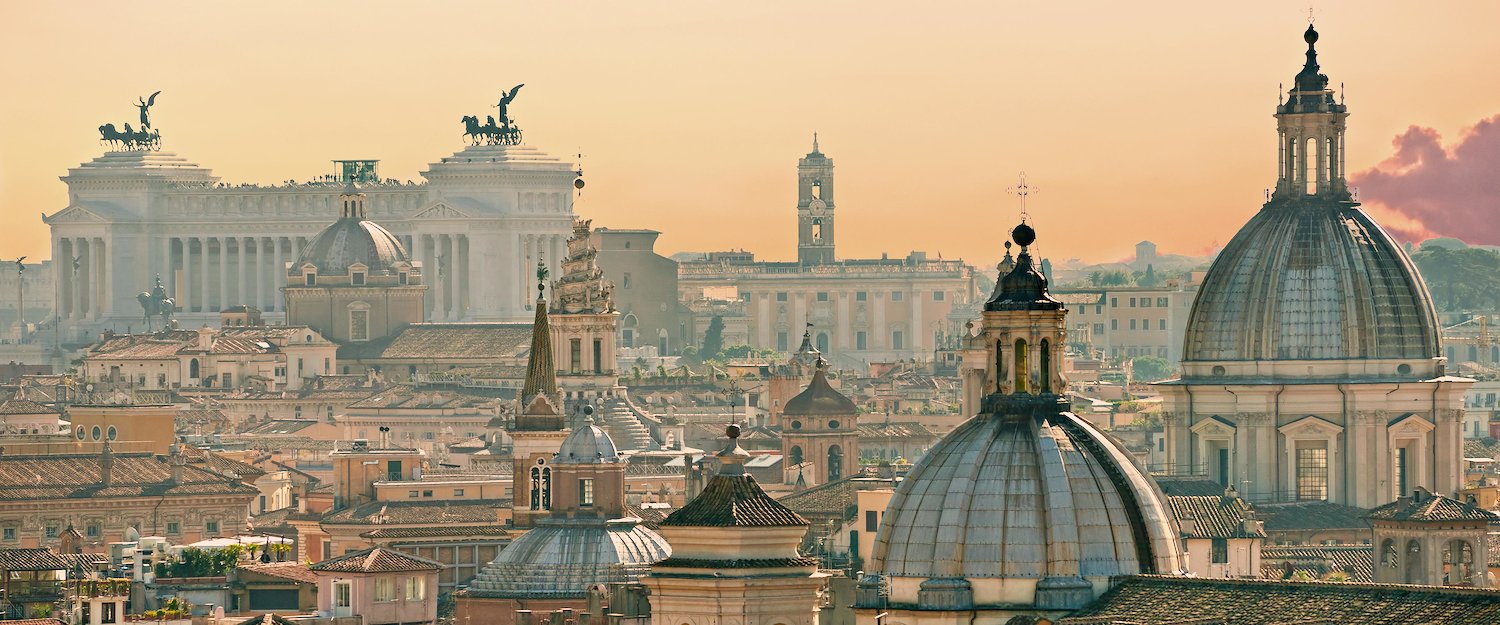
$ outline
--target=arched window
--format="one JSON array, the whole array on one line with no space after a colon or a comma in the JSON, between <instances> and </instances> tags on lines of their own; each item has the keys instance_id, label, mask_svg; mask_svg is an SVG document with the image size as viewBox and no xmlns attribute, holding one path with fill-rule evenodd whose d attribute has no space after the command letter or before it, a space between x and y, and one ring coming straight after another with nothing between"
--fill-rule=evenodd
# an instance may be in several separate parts
<instances>
[{"instance_id":1,"label":"arched window","mask_svg":"<svg viewBox=\"0 0 1500 625\"><path fill-rule=\"evenodd\" d=\"M1410 540L1406 546L1406 559L1404 581L1409 584L1415 584L1424 583L1423 576L1420 569L1421 563L1421 544L1416 540Z\"/></svg>"},{"instance_id":2,"label":"arched window","mask_svg":"<svg viewBox=\"0 0 1500 625\"><path fill-rule=\"evenodd\" d=\"M1393 569L1398 568L1399 564L1399 553L1393 539L1387 539L1382 542L1380 554L1380 566Z\"/></svg>"},{"instance_id":3,"label":"arched window","mask_svg":"<svg viewBox=\"0 0 1500 625\"><path fill-rule=\"evenodd\" d=\"M828 450L827 481L832 481L840 479L842 475L842 460L843 456L839 445L831 445Z\"/></svg>"},{"instance_id":4,"label":"arched window","mask_svg":"<svg viewBox=\"0 0 1500 625\"><path fill-rule=\"evenodd\" d=\"M816 338L816 348L823 353L827 353L829 349L829 338L827 332L819 332Z\"/></svg>"},{"instance_id":5,"label":"arched window","mask_svg":"<svg viewBox=\"0 0 1500 625\"><path fill-rule=\"evenodd\" d=\"M200 377L200 362L195 358L190 360L189 365L189 378L196 379Z\"/></svg>"},{"instance_id":6,"label":"arched window","mask_svg":"<svg viewBox=\"0 0 1500 625\"><path fill-rule=\"evenodd\" d=\"M1331 181L1338 177L1337 160L1337 154L1335 148L1334 140L1330 138L1326 140L1326 154L1325 152L1326 164L1325 172L1328 180Z\"/></svg>"},{"instance_id":7,"label":"arched window","mask_svg":"<svg viewBox=\"0 0 1500 625\"><path fill-rule=\"evenodd\" d=\"M1306 183L1306 193L1310 195L1317 193L1318 169L1318 160L1316 152L1317 146L1316 139L1310 138L1305 142L1305 151L1303 155L1304 171L1304 179Z\"/></svg>"},{"instance_id":8,"label":"arched window","mask_svg":"<svg viewBox=\"0 0 1500 625\"><path fill-rule=\"evenodd\" d=\"M802 463L804 459L803 449L797 445L793 445L789 450L789 461L792 466L794 466Z\"/></svg>"},{"instance_id":9,"label":"arched window","mask_svg":"<svg viewBox=\"0 0 1500 625\"><path fill-rule=\"evenodd\" d=\"M1028 383L1027 342L1023 339L1017 339L1015 343L1014 367L1015 393L1029 393Z\"/></svg>"},{"instance_id":10,"label":"arched window","mask_svg":"<svg viewBox=\"0 0 1500 625\"><path fill-rule=\"evenodd\" d=\"M551 494L552 474L550 467L543 467L541 473L541 478L542 486L541 499L542 509L549 510L552 502Z\"/></svg>"},{"instance_id":11,"label":"arched window","mask_svg":"<svg viewBox=\"0 0 1500 625\"><path fill-rule=\"evenodd\" d=\"M1444 585L1466 585L1471 584L1474 573L1473 568L1473 547L1469 542L1461 540L1451 540L1444 547Z\"/></svg>"},{"instance_id":12,"label":"arched window","mask_svg":"<svg viewBox=\"0 0 1500 625\"><path fill-rule=\"evenodd\" d=\"M531 469L530 510L541 510L541 471L540 467L534 467Z\"/></svg>"},{"instance_id":13,"label":"arched window","mask_svg":"<svg viewBox=\"0 0 1500 625\"><path fill-rule=\"evenodd\" d=\"M994 378L996 386L995 392L1000 392L1001 382L1004 375L1003 341L997 340L995 344L995 371Z\"/></svg>"},{"instance_id":14,"label":"arched window","mask_svg":"<svg viewBox=\"0 0 1500 625\"><path fill-rule=\"evenodd\" d=\"M1039 361L1040 375L1039 380L1041 393L1048 394L1052 392L1050 381L1050 341L1043 338L1039 345Z\"/></svg>"},{"instance_id":15,"label":"arched window","mask_svg":"<svg viewBox=\"0 0 1500 625\"><path fill-rule=\"evenodd\" d=\"M1297 159L1298 155L1297 143L1295 138L1288 138L1286 145L1287 150L1285 176L1289 181L1293 181L1297 178L1298 170L1298 163Z\"/></svg>"}]
</instances>

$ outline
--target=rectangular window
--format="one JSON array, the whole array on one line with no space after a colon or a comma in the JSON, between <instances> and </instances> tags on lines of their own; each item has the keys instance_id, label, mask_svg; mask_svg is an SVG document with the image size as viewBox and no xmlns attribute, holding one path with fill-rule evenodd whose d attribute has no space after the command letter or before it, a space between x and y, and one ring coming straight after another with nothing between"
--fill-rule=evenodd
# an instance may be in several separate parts
<instances>
[{"instance_id":1,"label":"rectangular window","mask_svg":"<svg viewBox=\"0 0 1500 625\"><path fill-rule=\"evenodd\" d=\"M582 363L582 338L572 338L569 343L570 355L570 371L575 374L581 373Z\"/></svg>"},{"instance_id":2,"label":"rectangular window","mask_svg":"<svg viewBox=\"0 0 1500 625\"><path fill-rule=\"evenodd\" d=\"M1102 315L1102 310L1103 306L1101 305L1095 305L1095 307L1094 314L1098 315Z\"/></svg>"},{"instance_id":3,"label":"rectangular window","mask_svg":"<svg viewBox=\"0 0 1500 625\"><path fill-rule=\"evenodd\" d=\"M1111 319L1110 324L1112 330L1119 330L1119 319Z\"/></svg>"},{"instance_id":4,"label":"rectangular window","mask_svg":"<svg viewBox=\"0 0 1500 625\"><path fill-rule=\"evenodd\" d=\"M788 296L787 292L776 292L776 302L784 302L788 301Z\"/></svg>"},{"instance_id":5,"label":"rectangular window","mask_svg":"<svg viewBox=\"0 0 1500 625\"><path fill-rule=\"evenodd\" d=\"M414 576L406 578L405 589L405 599L409 601L416 601L425 599L425 578Z\"/></svg>"},{"instance_id":6,"label":"rectangular window","mask_svg":"<svg viewBox=\"0 0 1500 625\"><path fill-rule=\"evenodd\" d=\"M589 478L579 479L579 507L592 507L594 504L594 488L593 479Z\"/></svg>"},{"instance_id":7,"label":"rectangular window","mask_svg":"<svg viewBox=\"0 0 1500 625\"><path fill-rule=\"evenodd\" d=\"M1215 564L1224 564L1228 563L1228 548L1227 539L1221 538L1212 538L1212 547L1211 562Z\"/></svg>"},{"instance_id":8,"label":"rectangular window","mask_svg":"<svg viewBox=\"0 0 1500 625\"><path fill-rule=\"evenodd\" d=\"M592 344L593 350L592 354L593 368L594 373L599 374L603 374L603 352L602 339L594 339Z\"/></svg>"},{"instance_id":9,"label":"rectangular window","mask_svg":"<svg viewBox=\"0 0 1500 625\"><path fill-rule=\"evenodd\" d=\"M1104 324L1100 323L1095 323L1097 324L1093 324L1093 334L1103 334L1104 330Z\"/></svg>"},{"instance_id":10,"label":"rectangular window","mask_svg":"<svg viewBox=\"0 0 1500 625\"><path fill-rule=\"evenodd\" d=\"M941 291L933 291L933 301L945 301L945 292Z\"/></svg>"},{"instance_id":11,"label":"rectangular window","mask_svg":"<svg viewBox=\"0 0 1500 625\"><path fill-rule=\"evenodd\" d=\"M218 534L220 530L220 526L218 520L210 520L205 522L205 532L209 534Z\"/></svg>"},{"instance_id":12,"label":"rectangular window","mask_svg":"<svg viewBox=\"0 0 1500 625\"><path fill-rule=\"evenodd\" d=\"M59 529L57 525L48 525L45 530L45 534L46 538L51 539L56 539L59 533Z\"/></svg>"},{"instance_id":13,"label":"rectangular window","mask_svg":"<svg viewBox=\"0 0 1500 625\"><path fill-rule=\"evenodd\" d=\"M350 339L354 341L363 341L368 340L369 332L369 311L365 310L352 310L350 313Z\"/></svg>"},{"instance_id":14,"label":"rectangular window","mask_svg":"<svg viewBox=\"0 0 1500 625\"><path fill-rule=\"evenodd\" d=\"M829 301L829 296L828 292L821 291L816 293L816 301L823 302Z\"/></svg>"},{"instance_id":15,"label":"rectangular window","mask_svg":"<svg viewBox=\"0 0 1500 625\"><path fill-rule=\"evenodd\" d=\"M222 388L231 388L233 378L231 373L226 372L221 375Z\"/></svg>"},{"instance_id":16,"label":"rectangular window","mask_svg":"<svg viewBox=\"0 0 1500 625\"><path fill-rule=\"evenodd\" d=\"M1147 307L1151 307L1151 302L1152 302L1151 298L1140 298L1140 306L1144 308Z\"/></svg>"},{"instance_id":17,"label":"rectangular window","mask_svg":"<svg viewBox=\"0 0 1500 625\"><path fill-rule=\"evenodd\" d=\"M420 496L420 491L418 490L410 490L409 493L409 498L416 498Z\"/></svg>"},{"instance_id":18,"label":"rectangular window","mask_svg":"<svg viewBox=\"0 0 1500 625\"><path fill-rule=\"evenodd\" d=\"M1136 307L1137 303L1137 302L1136 298L1132 297L1133 298L1129 298L1129 307Z\"/></svg>"},{"instance_id":19,"label":"rectangular window","mask_svg":"<svg viewBox=\"0 0 1500 625\"><path fill-rule=\"evenodd\" d=\"M17 536L17 528L13 527L5 527L3 530L3 540L8 541L12 541L16 540Z\"/></svg>"},{"instance_id":20,"label":"rectangular window","mask_svg":"<svg viewBox=\"0 0 1500 625\"><path fill-rule=\"evenodd\" d=\"M1118 307L1118 298L1114 297L1110 297L1110 308L1114 308Z\"/></svg>"},{"instance_id":21,"label":"rectangular window","mask_svg":"<svg viewBox=\"0 0 1500 625\"><path fill-rule=\"evenodd\" d=\"M789 348L789 341L788 332L777 332L777 349L780 351L787 351Z\"/></svg>"},{"instance_id":22,"label":"rectangular window","mask_svg":"<svg viewBox=\"0 0 1500 625\"><path fill-rule=\"evenodd\" d=\"M179 535L181 532L180 526L180 522L174 521L170 521L166 523L167 535Z\"/></svg>"},{"instance_id":23,"label":"rectangular window","mask_svg":"<svg viewBox=\"0 0 1500 625\"><path fill-rule=\"evenodd\" d=\"M903 343L904 336L902 330L893 330L891 338L891 347L895 350L899 350L904 348Z\"/></svg>"},{"instance_id":24,"label":"rectangular window","mask_svg":"<svg viewBox=\"0 0 1500 625\"><path fill-rule=\"evenodd\" d=\"M1170 305L1167 297L1158 297L1156 305L1164 308Z\"/></svg>"},{"instance_id":25,"label":"rectangular window","mask_svg":"<svg viewBox=\"0 0 1500 625\"><path fill-rule=\"evenodd\" d=\"M465 490L462 488L455 488L453 491L453 497L463 497L465 494Z\"/></svg>"},{"instance_id":26,"label":"rectangular window","mask_svg":"<svg viewBox=\"0 0 1500 625\"><path fill-rule=\"evenodd\" d=\"M87 538L96 539L102 535L102 526L97 523L91 523L87 525L85 534Z\"/></svg>"},{"instance_id":27,"label":"rectangular window","mask_svg":"<svg viewBox=\"0 0 1500 625\"><path fill-rule=\"evenodd\" d=\"M622 287L627 289L632 288L632 284L631 273L627 272L623 274L622 281Z\"/></svg>"},{"instance_id":28,"label":"rectangular window","mask_svg":"<svg viewBox=\"0 0 1500 625\"><path fill-rule=\"evenodd\" d=\"M1137 320L1135 319L1131 319L1130 322L1130 329L1133 330L1137 329Z\"/></svg>"},{"instance_id":29,"label":"rectangular window","mask_svg":"<svg viewBox=\"0 0 1500 625\"><path fill-rule=\"evenodd\" d=\"M100 604L100 622L104 624L112 624L118 622L117 607L117 603L107 601Z\"/></svg>"},{"instance_id":30,"label":"rectangular window","mask_svg":"<svg viewBox=\"0 0 1500 625\"><path fill-rule=\"evenodd\" d=\"M1297 466L1296 484L1298 501L1319 501L1328 499L1328 482L1329 474L1327 450L1324 442L1300 443L1296 450Z\"/></svg>"},{"instance_id":31,"label":"rectangular window","mask_svg":"<svg viewBox=\"0 0 1500 625\"><path fill-rule=\"evenodd\" d=\"M878 511L868 510L865 514L865 531L870 532L877 532L879 527L878 518Z\"/></svg>"},{"instance_id":32,"label":"rectangular window","mask_svg":"<svg viewBox=\"0 0 1500 625\"><path fill-rule=\"evenodd\" d=\"M399 272L399 284L404 286L409 284L409 274L406 272Z\"/></svg>"},{"instance_id":33,"label":"rectangular window","mask_svg":"<svg viewBox=\"0 0 1500 625\"><path fill-rule=\"evenodd\" d=\"M365 278L366 274L363 272L353 272L351 278L351 284L354 286L364 286L366 281Z\"/></svg>"},{"instance_id":34,"label":"rectangular window","mask_svg":"<svg viewBox=\"0 0 1500 625\"><path fill-rule=\"evenodd\" d=\"M387 481L399 481L403 479L403 468L402 461L396 460L390 460L387 465Z\"/></svg>"},{"instance_id":35,"label":"rectangular window","mask_svg":"<svg viewBox=\"0 0 1500 625\"><path fill-rule=\"evenodd\" d=\"M164 389L167 387L167 375L164 373L159 373L157 376L157 387Z\"/></svg>"},{"instance_id":36,"label":"rectangular window","mask_svg":"<svg viewBox=\"0 0 1500 625\"><path fill-rule=\"evenodd\" d=\"M855 300L858 302L863 302L867 301L868 297L867 292L863 291L857 291L855 294Z\"/></svg>"},{"instance_id":37,"label":"rectangular window","mask_svg":"<svg viewBox=\"0 0 1500 625\"><path fill-rule=\"evenodd\" d=\"M1399 497L1408 493L1408 459L1407 448L1403 447L1396 448L1395 466L1397 490L1395 494Z\"/></svg>"},{"instance_id":38,"label":"rectangular window","mask_svg":"<svg viewBox=\"0 0 1500 625\"><path fill-rule=\"evenodd\" d=\"M432 490L422 490L422 497L427 498L433 497L434 491Z\"/></svg>"},{"instance_id":39,"label":"rectangular window","mask_svg":"<svg viewBox=\"0 0 1500 625\"><path fill-rule=\"evenodd\" d=\"M857 331L855 338L855 350L867 350L867 333L864 331Z\"/></svg>"},{"instance_id":40,"label":"rectangular window","mask_svg":"<svg viewBox=\"0 0 1500 625\"><path fill-rule=\"evenodd\" d=\"M1163 319L1159 319L1158 329L1161 330L1166 330L1166 321L1163 317Z\"/></svg>"},{"instance_id":41,"label":"rectangular window","mask_svg":"<svg viewBox=\"0 0 1500 625\"><path fill-rule=\"evenodd\" d=\"M374 601L379 602L390 602L396 600L395 591L394 580L388 577L375 579L374 588Z\"/></svg>"},{"instance_id":42,"label":"rectangular window","mask_svg":"<svg viewBox=\"0 0 1500 625\"><path fill-rule=\"evenodd\" d=\"M895 291L891 293L891 301L896 302L904 300L904 293L899 291Z\"/></svg>"},{"instance_id":43,"label":"rectangular window","mask_svg":"<svg viewBox=\"0 0 1500 625\"><path fill-rule=\"evenodd\" d=\"M331 358L324 358L323 365L323 372L325 376L331 374Z\"/></svg>"},{"instance_id":44,"label":"rectangular window","mask_svg":"<svg viewBox=\"0 0 1500 625\"><path fill-rule=\"evenodd\" d=\"M316 286L317 283L316 274L310 272L305 275L305 286Z\"/></svg>"}]
</instances>

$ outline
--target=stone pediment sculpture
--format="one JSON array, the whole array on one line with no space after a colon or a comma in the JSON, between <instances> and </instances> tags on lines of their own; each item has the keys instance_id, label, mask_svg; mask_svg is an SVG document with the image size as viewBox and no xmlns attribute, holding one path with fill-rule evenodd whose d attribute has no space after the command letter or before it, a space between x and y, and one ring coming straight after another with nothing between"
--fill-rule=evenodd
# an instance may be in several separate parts
<instances>
[{"instance_id":1,"label":"stone pediment sculpture","mask_svg":"<svg viewBox=\"0 0 1500 625\"><path fill-rule=\"evenodd\" d=\"M465 126L464 136L471 141L472 145L519 145L522 140L522 132L520 128L509 115L509 106L524 84L518 84L507 92L503 93L497 105L499 117L498 125L494 116L487 116L483 124L476 115L463 116L461 121Z\"/></svg>"},{"instance_id":2,"label":"stone pediment sculpture","mask_svg":"<svg viewBox=\"0 0 1500 625\"><path fill-rule=\"evenodd\" d=\"M596 263L597 250L591 244L591 220L577 220L574 224L574 232L567 242L568 253L561 263L563 276L553 284L554 301L553 306L554 311L571 314L588 313L600 314L616 312L612 296L613 284L603 277L603 272Z\"/></svg>"},{"instance_id":3,"label":"stone pediment sculpture","mask_svg":"<svg viewBox=\"0 0 1500 625\"><path fill-rule=\"evenodd\" d=\"M418 211L412 218L419 219L468 218L472 216L464 212L445 203L439 202Z\"/></svg>"},{"instance_id":4,"label":"stone pediment sculpture","mask_svg":"<svg viewBox=\"0 0 1500 625\"><path fill-rule=\"evenodd\" d=\"M43 220L48 224L67 223L103 223L108 220L81 204L75 204L49 216L44 215Z\"/></svg>"},{"instance_id":5,"label":"stone pediment sculpture","mask_svg":"<svg viewBox=\"0 0 1500 625\"><path fill-rule=\"evenodd\" d=\"M156 98L161 92L157 90L147 98L142 97L135 106L139 109L139 128L134 128L127 122L123 124L123 130L117 129L113 123L106 123L98 128L101 134L101 142L107 145L113 150L135 151L140 150L160 150L160 132L151 125L150 108L154 105Z\"/></svg>"}]
</instances>

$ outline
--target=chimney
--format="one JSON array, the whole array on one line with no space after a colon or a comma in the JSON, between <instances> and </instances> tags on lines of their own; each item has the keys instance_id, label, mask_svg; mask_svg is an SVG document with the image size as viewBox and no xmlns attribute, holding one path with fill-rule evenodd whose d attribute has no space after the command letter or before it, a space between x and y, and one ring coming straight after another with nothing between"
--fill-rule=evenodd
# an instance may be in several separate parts
<instances>
[{"instance_id":1,"label":"chimney","mask_svg":"<svg viewBox=\"0 0 1500 625\"><path fill-rule=\"evenodd\" d=\"M111 473L113 462L113 454L110 442L107 438L103 444L100 459L100 482L102 487L109 487L111 484Z\"/></svg>"},{"instance_id":2,"label":"chimney","mask_svg":"<svg viewBox=\"0 0 1500 625\"><path fill-rule=\"evenodd\" d=\"M887 460L880 460L878 467L878 475L881 479L885 479L889 480L894 479L894 469L891 463Z\"/></svg>"},{"instance_id":3,"label":"chimney","mask_svg":"<svg viewBox=\"0 0 1500 625\"><path fill-rule=\"evenodd\" d=\"M168 459L170 474L170 479L172 483L177 484L184 482L184 475L186 459L180 451L180 444L174 443L171 447L171 451Z\"/></svg>"},{"instance_id":4,"label":"chimney","mask_svg":"<svg viewBox=\"0 0 1500 625\"><path fill-rule=\"evenodd\" d=\"M205 326L199 328L197 332L197 341L196 348L205 351L211 350L213 344L215 331L212 328Z\"/></svg>"},{"instance_id":5,"label":"chimney","mask_svg":"<svg viewBox=\"0 0 1500 625\"><path fill-rule=\"evenodd\" d=\"M1179 519L1180 533L1187 535L1197 535L1198 531L1198 527L1196 519L1193 515L1189 514Z\"/></svg>"},{"instance_id":6,"label":"chimney","mask_svg":"<svg viewBox=\"0 0 1500 625\"><path fill-rule=\"evenodd\" d=\"M523 609L516 611L517 617L517 625L533 625L533 612L530 610Z\"/></svg>"}]
</instances>

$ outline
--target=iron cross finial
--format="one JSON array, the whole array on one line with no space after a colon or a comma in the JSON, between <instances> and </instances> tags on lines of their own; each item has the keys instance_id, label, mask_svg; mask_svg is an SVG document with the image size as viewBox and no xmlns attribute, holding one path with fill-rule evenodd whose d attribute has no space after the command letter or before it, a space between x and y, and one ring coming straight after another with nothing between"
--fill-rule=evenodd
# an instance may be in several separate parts
<instances>
[{"instance_id":1,"label":"iron cross finial","mask_svg":"<svg viewBox=\"0 0 1500 625\"><path fill-rule=\"evenodd\" d=\"M1029 196L1039 192L1039 188L1029 185L1027 181L1027 175L1023 170L1019 175L1018 183L1007 188L1007 193L1018 197L1020 202L1020 208L1022 223L1026 222L1029 217L1027 210L1027 201Z\"/></svg>"}]
</instances>

